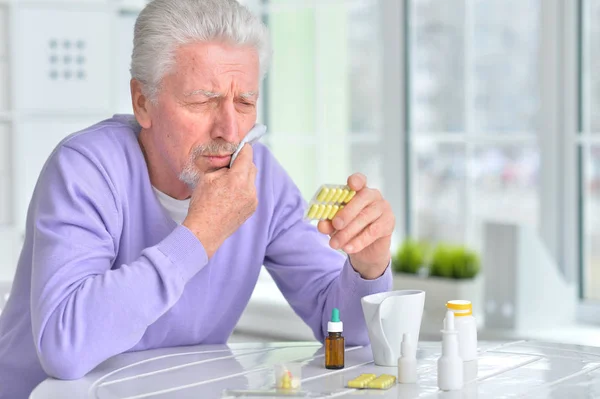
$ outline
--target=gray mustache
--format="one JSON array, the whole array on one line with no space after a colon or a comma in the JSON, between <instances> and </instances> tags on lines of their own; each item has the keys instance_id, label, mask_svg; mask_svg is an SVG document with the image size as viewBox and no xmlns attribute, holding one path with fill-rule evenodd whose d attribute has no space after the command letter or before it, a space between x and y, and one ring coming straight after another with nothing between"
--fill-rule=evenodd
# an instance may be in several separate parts
<instances>
[{"instance_id":1,"label":"gray mustache","mask_svg":"<svg viewBox=\"0 0 600 399\"><path fill-rule=\"evenodd\" d=\"M194 148L191 154L191 158L195 160L200 156L217 154L221 155L226 154L233 154L236 150L239 144L226 142L211 142L206 144L200 145Z\"/></svg>"}]
</instances>

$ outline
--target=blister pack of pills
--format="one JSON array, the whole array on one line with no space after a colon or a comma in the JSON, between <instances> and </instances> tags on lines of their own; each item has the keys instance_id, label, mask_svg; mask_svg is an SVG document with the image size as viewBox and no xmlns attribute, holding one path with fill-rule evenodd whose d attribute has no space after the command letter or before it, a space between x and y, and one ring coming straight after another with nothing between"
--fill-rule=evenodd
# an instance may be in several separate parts
<instances>
[{"instance_id":1,"label":"blister pack of pills","mask_svg":"<svg viewBox=\"0 0 600 399\"><path fill-rule=\"evenodd\" d=\"M348 381L347 385L349 388L353 388L362 389L367 388L367 385L372 381L376 379L376 375L374 374L362 374L357 377L349 381Z\"/></svg>"},{"instance_id":2,"label":"blister pack of pills","mask_svg":"<svg viewBox=\"0 0 600 399\"><path fill-rule=\"evenodd\" d=\"M396 382L396 377L392 375L384 374L377 377L375 374L361 374L361 375L352 380L348 381L347 387L351 388L362 389L378 389L383 390L391 388Z\"/></svg>"},{"instance_id":3,"label":"blister pack of pills","mask_svg":"<svg viewBox=\"0 0 600 399\"><path fill-rule=\"evenodd\" d=\"M308 220L330 220L355 196L356 192L352 190L346 185L339 185L325 184L318 189L308 205L304 218Z\"/></svg>"}]
</instances>

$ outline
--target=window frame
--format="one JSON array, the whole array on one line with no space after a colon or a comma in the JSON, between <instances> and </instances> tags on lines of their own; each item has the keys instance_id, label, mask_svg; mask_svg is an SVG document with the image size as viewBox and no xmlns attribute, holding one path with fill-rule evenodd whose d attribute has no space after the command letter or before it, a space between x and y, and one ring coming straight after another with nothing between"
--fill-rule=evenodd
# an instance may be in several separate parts
<instances>
[{"instance_id":1,"label":"window frame","mask_svg":"<svg viewBox=\"0 0 600 399\"><path fill-rule=\"evenodd\" d=\"M538 76L540 80L540 105L536 135L540 156L539 217L540 221L538 231L549 252L554 258L561 273L569 283L578 285L580 293L576 321L600 325L600 302L583 299L584 270L586 238L583 229L585 221L585 201L582 183L585 178L582 166L585 150L593 143L600 144L600 138L582 134L581 105L582 86L581 65L583 55L581 30L582 14L582 0L567 2L560 0L542 0L540 4L540 36ZM410 235L416 231L412 210L413 197L416 191L414 153L414 143L420 140L432 140L437 143L460 142L467 144L467 156L470 156L468 144L502 143L504 139L471 134L467 126L467 133L460 135L441 136L437 134L415 136L406 124L407 156L406 160L408 193L404 211L407 220L405 234ZM405 66L409 64L408 53L409 37L403 43L406 55ZM521 136L511 142L528 142L532 137ZM402 0L406 9L410 0ZM404 108L408 110L410 105L407 101ZM411 98L407 93L405 101Z\"/></svg>"},{"instance_id":2,"label":"window frame","mask_svg":"<svg viewBox=\"0 0 600 399\"><path fill-rule=\"evenodd\" d=\"M577 268L574 272L579 286L579 303L577 311L577 320L586 324L600 325L600 300L585 299L586 274L585 276L587 248L589 244L585 232L587 207L585 187L586 183L585 166L591 146L600 144L600 138L590 130L584 120L586 108L590 105L585 102L586 93L584 64L586 60L587 51L584 33L584 25L587 21L584 0L574 2L566 19L570 26L569 34L573 35L572 39L567 41L571 46L569 56L572 56L573 80L569 88L574 93L576 106L572 112L574 121L575 129L573 133L569 135L571 140L567 154L572 156L573 160L570 165L570 176L575 176L573 181L575 196L569 198L570 204L577 214L572 216L574 236L577 240L569 239L566 249L570 255L576 260Z\"/></svg>"}]
</instances>

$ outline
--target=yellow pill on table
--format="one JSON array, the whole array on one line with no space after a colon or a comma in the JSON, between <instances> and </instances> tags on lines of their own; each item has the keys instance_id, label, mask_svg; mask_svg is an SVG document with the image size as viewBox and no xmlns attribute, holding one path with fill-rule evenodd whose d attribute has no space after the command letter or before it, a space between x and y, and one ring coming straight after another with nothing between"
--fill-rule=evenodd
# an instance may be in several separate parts
<instances>
[{"instance_id":1,"label":"yellow pill on table","mask_svg":"<svg viewBox=\"0 0 600 399\"><path fill-rule=\"evenodd\" d=\"M348 195L345 197L343 202L346 203L347 203L355 196L356 192L353 190L351 191L350 191Z\"/></svg>"},{"instance_id":2,"label":"yellow pill on table","mask_svg":"<svg viewBox=\"0 0 600 399\"><path fill-rule=\"evenodd\" d=\"M375 379L368 383L367 387L373 389L387 389L391 387L396 381L396 377L392 375L382 374L384 375L381 375Z\"/></svg>"},{"instance_id":3,"label":"yellow pill on table","mask_svg":"<svg viewBox=\"0 0 600 399\"><path fill-rule=\"evenodd\" d=\"M315 217L319 210L319 205L315 204L313 204L310 208L308 213L307 216L309 219L313 219Z\"/></svg>"},{"instance_id":4,"label":"yellow pill on table","mask_svg":"<svg viewBox=\"0 0 600 399\"><path fill-rule=\"evenodd\" d=\"M368 382L367 382L363 380L358 380L354 381L349 381L347 385L347 387L351 388L362 389L366 388Z\"/></svg>"},{"instance_id":5,"label":"yellow pill on table","mask_svg":"<svg viewBox=\"0 0 600 399\"><path fill-rule=\"evenodd\" d=\"M325 188L322 189L317 196L316 200L320 202L323 202L324 200L328 195L330 191L330 189L325 187Z\"/></svg>"},{"instance_id":6,"label":"yellow pill on table","mask_svg":"<svg viewBox=\"0 0 600 399\"><path fill-rule=\"evenodd\" d=\"M327 217L327 219L331 220L335 215L338 211L339 210L339 206L337 205L333 205L332 208Z\"/></svg>"},{"instance_id":7,"label":"yellow pill on table","mask_svg":"<svg viewBox=\"0 0 600 399\"><path fill-rule=\"evenodd\" d=\"M351 388L365 388L369 382L373 381L376 377L376 375L374 374L361 374L361 375L352 380L348 381L347 386Z\"/></svg>"},{"instance_id":8,"label":"yellow pill on table","mask_svg":"<svg viewBox=\"0 0 600 399\"><path fill-rule=\"evenodd\" d=\"M314 219L321 219L322 216L325 210L325 205L318 205L318 210L314 217Z\"/></svg>"}]
</instances>

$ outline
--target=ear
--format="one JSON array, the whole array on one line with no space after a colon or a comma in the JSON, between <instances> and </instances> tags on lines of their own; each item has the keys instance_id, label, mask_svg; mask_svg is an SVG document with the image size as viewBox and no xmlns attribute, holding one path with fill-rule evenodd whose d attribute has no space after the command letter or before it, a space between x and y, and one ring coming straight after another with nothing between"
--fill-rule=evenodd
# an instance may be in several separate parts
<instances>
[{"instance_id":1,"label":"ear","mask_svg":"<svg viewBox=\"0 0 600 399\"><path fill-rule=\"evenodd\" d=\"M142 83L135 79L131 79L130 83L130 87L132 102L133 110L137 121L143 129L148 129L152 126L151 119L151 103L146 97L143 93L142 88Z\"/></svg>"}]
</instances>

